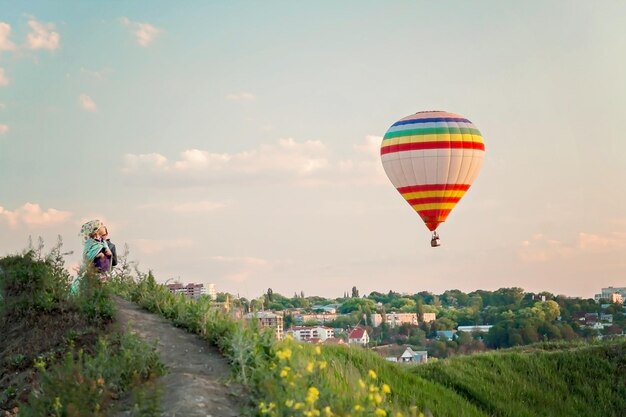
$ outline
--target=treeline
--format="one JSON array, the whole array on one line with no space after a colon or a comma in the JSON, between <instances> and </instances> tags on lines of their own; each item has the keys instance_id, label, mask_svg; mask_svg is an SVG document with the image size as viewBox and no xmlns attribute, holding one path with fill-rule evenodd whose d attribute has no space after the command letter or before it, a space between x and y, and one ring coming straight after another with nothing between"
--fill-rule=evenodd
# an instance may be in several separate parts
<instances>
[{"instance_id":1,"label":"treeline","mask_svg":"<svg viewBox=\"0 0 626 417\"><path fill-rule=\"evenodd\" d=\"M271 288L259 298L251 300L241 299L225 294L219 294L220 301L229 298L246 309L267 309L285 312L285 328L296 322L291 310L296 309L306 313L323 313L321 306L336 305L337 318L324 324L332 327L343 328L358 325L367 326L374 343L398 342L425 346L428 340L436 338L438 330L455 330L458 326L479 325L493 325L487 334L471 335L460 335L447 343L430 344L436 356L446 356L451 353L518 346L542 341L588 339L603 335L609 336L623 333L626 322L623 306L615 304L597 303L592 299L573 298L548 292L532 293L517 287L500 289L493 291L479 290L467 293L454 289L439 294L423 291L411 295L390 291L386 293L373 292L361 297L357 288L353 287L351 291L338 298L306 297L303 292L290 297L275 293ZM384 325L374 328L371 315L399 312L417 313L420 318L418 326L404 325L392 329ZM611 315L613 323L599 329L585 324L579 319L590 313ZM424 313L436 313L436 320L427 323L422 318Z\"/></svg>"}]
</instances>

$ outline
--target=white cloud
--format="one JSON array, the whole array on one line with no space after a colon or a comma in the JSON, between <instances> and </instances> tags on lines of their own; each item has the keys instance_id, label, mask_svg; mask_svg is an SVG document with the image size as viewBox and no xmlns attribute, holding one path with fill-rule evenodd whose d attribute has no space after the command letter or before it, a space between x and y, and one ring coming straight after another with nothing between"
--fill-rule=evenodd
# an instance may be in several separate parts
<instances>
[{"instance_id":1,"label":"white cloud","mask_svg":"<svg viewBox=\"0 0 626 417\"><path fill-rule=\"evenodd\" d=\"M6 134L9 130L9 126L5 124L0 124L0 135Z\"/></svg>"},{"instance_id":2,"label":"white cloud","mask_svg":"<svg viewBox=\"0 0 626 417\"><path fill-rule=\"evenodd\" d=\"M621 249L626 248L626 233L614 232L604 235L589 234L581 232L578 236L578 246L581 250L588 251L604 251L607 249Z\"/></svg>"},{"instance_id":3,"label":"white cloud","mask_svg":"<svg viewBox=\"0 0 626 417\"><path fill-rule=\"evenodd\" d=\"M0 68L0 87L3 86L5 86L9 84L9 80L6 76L4 68Z\"/></svg>"},{"instance_id":4,"label":"white cloud","mask_svg":"<svg viewBox=\"0 0 626 417\"><path fill-rule=\"evenodd\" d=\"M245 102L254 101L257 97L251 93L245 92L239 92L241 93L228 94L225 99L232 101Z\"/></svg>"},{"instance_id":5,"label":"white cloud","mask_svg":"<svg viewBox=\"0 0 626 417\"><path fill-rule=\"evenodd\" d=\"M522 242L518 251L518 254L521 260L530 263L540 263L558 260L570 260L580 258L587 255L602 253L622 251L626 248L626 233L614 232L604 235L591 234L579 232L576 241L566 242L555 239L549 238L540 233L535 235L531 238Z\"/></svg>"},{"instance_id":6,"label":"white cloud","mask_svg":"<svg viewBox=\"0 0 626 417\"><path fill-rule=\"evenodd\" d=\"M124 165L121 171L128 174L135 173L157 173L163 170L168 170L168 159L157 153L151 153L149 154L141 154L137 155L133 154L128 154L124 155ZM147 168L149 172L142 171Z\"/></svg>"},{"instance_id":7,"label":"white cloud","mask_svg":"<svg viewBox=\"0 0 626 417\"><path fill-rule=\"evenodd\" d=\"M47 226L62 223L69 219L73 213L50 208L45 211L41 208L39 204L29 202L13 211L7 210L0 206L0 218L4 218L8 223L10 227L15 228L22 224L29 226Z\"/></svg>"},{"instance_id":8,"label":"white cloud","mask_svg":"<svg viewBox=\"0 0 626 417\"><path fill-rule=\"evenodd\" d=\"M520 259L526 262L531 263L547 262L556 259L560 259L569 258L575 254L575 248L571 245L565 244L560 241L553 239L549 239L541 233L539 233L532 236L532 238L522 242L518 252Z\"/></svg>"},{"instance_id":9,"label":"white cloud","mask_svg":"<svg viewBox=\"0 0 626 417\"><path fill-rule=\"evenodd\" d=\"M157 153L145 154L125 154L123 172L130 175L143 176L148 175L177 180L210 182L216 180L269 177L280 180L306 178L326 169L329 165L328 150L320 141L308 141L298 142L293 139L284 139L272 144L265 144L253 149L232 154L226 153L213 153L205 150L191 149L181 152L179 159L171 162L167 157Z\"/></svg>"},{"instance_id":10,"label":"white cloud","mask_svg":"<svg viewBox=\"0 0 626 417\"><path fill-rule=\"evenodd\" d=\"M363 143L352 146L358 152L360 152L372 156L370 157L378 158L380 154L380 149L382 140L382 136L367 135Z\"/></svg>"},{"instance_id":11,"label":"white cloud","mask_svg":"<svg viewBox=\"0 0 626 417\"><path fill-rule=\"evenodd\" d=\"M130 28L137 41L140 46L147 47L151 43L162 30L148 23L133 22L126 17L121 17L120 21L123 25Z\"/></svg>"},{"instance_id":12,"label":"white cloud","mask_svg":"<svg viewBox=\"0 0 626 417\"><path fill-rule=\"evenodd\" d=\"M161 252L165 250L175 249L180 248L188 248L193 246L193 241L190 239L136 239L134 242L137 247L141 253L146 254L153 254Z\"/></svg>"},{"instance_id":13,"label":"white cloud","mask_svg":"<svg viewBox=\"0 0 626 417\"><path fill-rule=\"evenodd\" d=\"M255 148L236 153L218 153L197 149L189 149L181 152L178 159L172 160L158 153L124 155L122 172L135 179L158 181L160 185L169 184L192 186L220 183L246 182L263 183L290 183L307 186L332 185L372 185L387 184L388 180L380 163L379 150L380 137L368 136L363 142L354 146L352 156L347 159L337 159L326 145L319 140L298 141L292 138L282 139L270 144L262 144Z\"/></svg>"},{"instance_id":14,"label":"white cloud","mask_svg":"<svg viewBox=\"0 0 626 417\"><path fill-rule=\"evenodd\" d=\"M8 23L0 22L0 51L10 51L16 48L15 44L9 39L10 37L11 27Z\"/></svg>"},{"instance_id":15,"label":"white cloud","mask_svg":"<svg viewBox=\"0 0 626 417\"><path fill-rule=\"evenodd\" d=\"M79 97L79 102L82 108L88 111L92 112L96 112L98 109L96 104L93 100L92 98L85 94L81 94Z\"/></svg>"},{"instance_id":16,"label":"white cloud","mask_svg":"<svg viewBox=\"0 0 626 417\"><path fill-rule=\"evenodd\" d=\"M32 31L27 36L27 46L31 49L43 49L54 50L58 48L60 43L60 37L59 33L54 31L55 27L53 23L43 24L34 19L28 20L28 25Z\"/></svg>"}]
</instances>

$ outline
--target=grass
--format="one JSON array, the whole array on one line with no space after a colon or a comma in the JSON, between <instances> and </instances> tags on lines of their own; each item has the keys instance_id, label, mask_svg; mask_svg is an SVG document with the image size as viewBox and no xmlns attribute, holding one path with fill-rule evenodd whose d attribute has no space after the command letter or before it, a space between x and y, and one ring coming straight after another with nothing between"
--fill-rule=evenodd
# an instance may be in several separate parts
<instances>
[{"instance_id":1,"label":"grass","mask_svg":"<svg viewBox=\"0 0 626 417\"><path fill-rule=\"evenodd\" d=\"M146 345L135 336L111 331L115 312L108 287L100 282L97 277L88 274L81 281L79 294L73 295L70 291L69 273L63 268L61 256L42 257L33 251L0 258L0 393L0 410L13 415L19 410L19 416L105 416L110 414L116 399L125 393L136 392L138 407L134 415L157 415L155 409L157 388L151 384L145 385L164 371L153 348ZM51 254L60 254L60 248L55 248Z\"/></svg>"},{"instance_id":2,"label":"grass","mask_svg":"<svg viewBox=\"0 0 626 417\"><path fill-rule=\"evenodd\" d=\"M413 373L457 392L467 400L490 415L511 417L550 416L623 416L626 411L626 343L622 341L592 345L561 345L560 350L547 350L535 349L528 353L516 349L508 351L480 354L464 357L458 357L411 369Z\"/></svg>"},{"instance_id":3,"label":"grass","mask_svg":"<svg viewBox=\"0 0 626 417\"><path fill-rule=\"evenodd\" d=\"M250 412L266 416L392 416L431 415L439 417L536 416L622 416L626 407L626 343L592 345L580 344L539 344L534 346L436 361L425 365L403 366L386 361L370 351L340 346L314 346L289 340L275 341L271 331L264 331L253 323L236 320L214 308L206 297L197 302L180 295L172 295L149 274L134 280L123 276L112 284L115 291L151 311L167 317L176 325L198 334L218 346L231 361L235 377L248 386L252 395Z\"/></svg>"}]
</instances>

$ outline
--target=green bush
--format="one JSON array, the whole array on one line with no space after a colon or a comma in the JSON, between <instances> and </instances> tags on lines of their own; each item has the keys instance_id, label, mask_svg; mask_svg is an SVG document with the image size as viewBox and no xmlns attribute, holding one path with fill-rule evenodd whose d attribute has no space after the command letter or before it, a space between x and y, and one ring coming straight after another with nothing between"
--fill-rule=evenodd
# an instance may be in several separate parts
<instances>
[{"instance_id":1,"label":"green bush","mask_svg":"<svg viewBox=\"0 0 626 417\"><path fill-rule=\"evenodd\" d=\"M113 335L112 339L103 338L99 340L94 355L86 355L83 350L70 351L65 354L62 362L48 366L45 361L40 360L35 364L40 373L40 384L38 389L32 393L27 404L20 407L20 417L58 416L89 417L105 416L113 398L135 386L139 381L148 380L163 373L163 368L154 349L144 344L133 334Z\"/></svg>"},{"instance_id":2,"label":"green bush","mask_svg":"<svg viewBox=\"0 0 626 417\"><path fill-rule=\"evenodd\" d=\"M42 313L49 313L55 310L61 310L65 308L69 295L69 281L60 279L51 263L37 258L32 250L25 254L5 257L0 260L0 296L2 300L0 307L0 317L19 317Z\"/></svg>"}]
</instances>

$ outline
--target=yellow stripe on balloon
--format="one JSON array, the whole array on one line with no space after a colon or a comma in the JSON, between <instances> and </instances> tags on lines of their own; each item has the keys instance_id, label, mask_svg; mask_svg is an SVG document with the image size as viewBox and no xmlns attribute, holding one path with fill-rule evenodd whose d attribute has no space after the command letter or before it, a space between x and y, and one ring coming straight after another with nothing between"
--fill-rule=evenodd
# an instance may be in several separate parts
<instances>
[{"instance_id":1,"label":"yellow stripe on balloon","mask_svg":"<svg viewBox=\"0 0 626 417\"><path fill-rule=\"evenodd\" d=\"M457 190L449 189L451 190L431 191L412 192L401 194L407 200L420 198L443 197L462 197L466 192L462 190Z\"/></svg>"},{"instance_id":2,"label":"yellow stripe on balloon","mask_svg":"<svg viewBox=\"0 0 626 417\"><path fill-rule=\"evenodd\" d=\"M478 135L464 134L439 134L437 135L417 135L393 138L384 140L382 146L388 146L401 144L414 143L435 142L444 140L457 141L484 143L482 136Z\"/></svg>"},{"instance_id":3,"label":"yellow stripe on balloon","mask_svg":"<svg viewBox=\"0 0 626 417\"><path fill-rule=\"evenodd\" d=\"M428 204L416 204L411 206L417 211L428 210L445 210L450 209L450 210L455 207L456 203L430 203Z\"/></svg>"}]
</instances>

